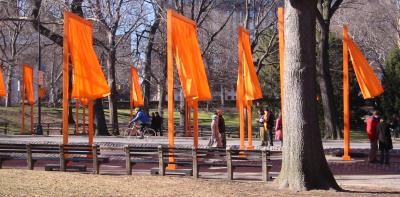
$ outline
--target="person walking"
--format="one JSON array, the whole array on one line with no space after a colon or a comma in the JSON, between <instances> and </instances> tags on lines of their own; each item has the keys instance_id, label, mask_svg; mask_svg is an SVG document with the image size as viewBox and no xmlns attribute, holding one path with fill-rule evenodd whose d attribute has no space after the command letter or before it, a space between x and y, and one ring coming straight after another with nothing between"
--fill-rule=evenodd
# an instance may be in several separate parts
<instances>
[{"instance_id":1,"label":"person walking","mask_svg":"<svg viewBox=\"0 0 400 197\"><path fill-rule=\"evenodd\" d=\"M283 146L283 136L282 121L282 116L280 112L279 115L277 119L276 118L275 131L275 140L280 140L281 142L281 146Z\"/></svg>"},{"instance_id":2,"label":"person walking","mask_svg":"<svg viewBox=\"0 0 400 197\"><path fill-rule=\"evenodd\" d=\"M218 123L218 130L220 134L221 138L221 142L222 148L226 148L226 130L225 123L223 115L223 111L222 109L218 109L217 111Z\"/></svg>"},{"instance_id":3,"label":"person walking","mask_svg":"<svg viewBox=\"0 0 400 197\"><path fill-rule=\"evenodd\" d=\"M377 111L374 111L372 116L367 119L367 124L366 129L370 143L369 162L372 163L376 163L378 162L377 158L378 142L378 137L376 129L380 119L379 115L381 114Z\"/></svg>"},{"instance_id":4,"label":"person walking","mask_svg":"<svg viewBox=\"0 0 400 197\"><path fill-rule=\"evenodd\" d=\"M259 125L259 134L261 142L261 146L267 146L267 131L264 126L264 113L263 109L260 109L259 112L259 117L258 121Z\"/></svg>"},{"instance_id":5,"label":"person walking","mask_svg":"<svg viewBox=\"0 0 400 197\"><path fill-rule=\"evenodd\" d=\"M389 128L389 124L382 118L376 129L377 131L379 144L380 156L380 163L383 164L389 164L389 160L390 156L389 152L393 147L390 130Z\"/></svg>"},{"instance_id":6,"label":"person walking","mask_svg":"<svg viewBox=\"0 0 400 197\"><path fill-rule=\"evenodd\" d=\"M212 118L211 125L210 124L212 133L209 140L208 145L209 148L216 147L221 147L222 145L221 141L220 140L220 134L218 130L218 117L217 113L216 113L212 115L211 120Z\"/></svg>"},{"instance_id":7,"label":"person walking","mask_svg":"<svg viewBox=\"0 0 400 197\"><path fill-rule=\"evenodd\" d=\"M161 136L163 136L162 126L163 122L163 119L158 112L155 112L156 123L155 126L155 128L156 126L155 131L160 133L158 134Z\"/></svg>"},{"instance_id":8,"label":"person walking","mask_svg":"<svg viewBox=\"0 0 400 197\"><path fill-rule=\"evenodd\" d=\"M273 113L268 110L268 108L265 108L264 113L264 129L268 132L269 144L271 146L273 146L273 132L274 122Z\"/></svg>"}]
</instances>

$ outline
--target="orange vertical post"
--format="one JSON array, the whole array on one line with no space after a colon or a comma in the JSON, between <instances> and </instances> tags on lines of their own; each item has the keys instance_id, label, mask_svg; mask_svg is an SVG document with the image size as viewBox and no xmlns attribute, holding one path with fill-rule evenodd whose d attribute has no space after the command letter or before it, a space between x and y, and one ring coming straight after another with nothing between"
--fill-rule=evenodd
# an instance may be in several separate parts
<instances>
[{"instance_id":1,"label":"orange vertical post","mask_svg":"<svg viewBox=\"0 0 400 197\"><path fill-rule=\"evenodd\" d=\"M252 112L251 107L252 103L253 102L249 101L248 100L246 108L247 112L247 120L248 136L248 145L247 149L249 150L253 150L254 148L253 144L252 143Z\"/></svg>"},{"instance_id":2,"label":"orange vertical post","mask_svg":"<svg viewBox=\"0 0 400 197\"><path fill-rule=\"evenodd\" d=\"M31 106L30 104L30 133L33 134L34 132L34 125L33 127L34 123L33 110L34 105L33 107L33 103Z\"/></svg>"},{"instance_id":3,"label":"orange vertical post","mask_svg":"<svg viewBox=\"0 0 400 197\"><path fill-rule=\"evenodd\" d=\"M174 89L173 68L173 55L172 40L172 14L171 10L168 10L167 13L167 70L168 92L168 139L169 147L172 148L174 147ZM172 162L174 161L174 157L170 156L168 160ZM169 165L168 168L176 168L176 166L174 165Z\"/></svg>"},{"instance_id":4,"label":"orange vertical post","mask_svg":"<svg viewBox=\"0 0 400 197\"><path fill-rule=\"evenodd\" d=\"M68 20L64 20L64 29L63 50L63 116L62 114L63 122L63 144L67 144L68 142L68 115L69 111L68 109L69 105L68 101L69 97L69 51L68 38L69 34L68 29Z\"/></svg>"},{"instance_id":5,"label":"orange vertical post","mask_svg":"<svg viewBox=\"0 0 400 197\"><path fill-rule=\"evenodd\" d=\"M193 135L193 141L194 139L193 143L195 148L198 148L198 101L199 100L195 99L193 101L193 128L194 126Z\"/></svg>"},{"instance_id":6,"label":"orange vertical post","mask_svg":"<svg viewBox=\"0 0 400 197\"><path fill-rule=\"evenodd\" d=\"M77 98L76 101L76 106L75 106L76 108L75 117L76 115L75 128L76 126L75 131L76 133L74 134L76 134L80 133L78 131L79 126L78 128L79 124L79 115L78 117L79 103Z\"/></svg>"},{"instance_id":7,"label":"orange vertical post","mask_svg":"<svg viewBox=\"0 0 400 197\"><path fill-rule=\"evenodd\" d=\"M93 143L94 128L93 127L94 124L92 123L94 122L93 119L93 102L91 99L88 103L88 107L89 111L88 114L89 118L88 127L88 136L89 140L88 141L89 145L92 145Z\"/></svg>"},{"instance_id":8,"label":"orange vertical post","mask_svg":"<svg viewBox=\"0 0 400 197\"><path fill-rule=\"evenodd\" d=\"M349 69L348 48L348 29L346 25L344 25L343 28L343 98L344 128L344 147L343 154L344 152L342 159L345 160L350 160L350 140L349 142L350 134L349 136L350 128L350 114L349 109L350 105L349 94Z\"/></svg>"},{"instance_id":9,"label":"orange vertical post","mask_svg":"<svg viewBox=\"0 0 400 197\"><path fill-rule=\"evenodd\" d=\"M240 123L241 123L239 128L240 140L240 150L244 150L245 149L244 142L244 123L243 125L244 121L244 109L242 100L239 104L239 119Z\"/></svg>"},{"instance_id":10,"label":"orange vertical post","mask_svg":"<svg viewBox=\"0 0 400 197\"><path fill-rule=\"evenodd\" d=\"M284 29L284 8L280 7L278 9L278 17L279 45L279 54L280 74L280 87L281 107L282 127L282 131L284 134L283 118L284 110L283 112L284 100L284 64L285 52Z\"/></svg>"}]
</instances>

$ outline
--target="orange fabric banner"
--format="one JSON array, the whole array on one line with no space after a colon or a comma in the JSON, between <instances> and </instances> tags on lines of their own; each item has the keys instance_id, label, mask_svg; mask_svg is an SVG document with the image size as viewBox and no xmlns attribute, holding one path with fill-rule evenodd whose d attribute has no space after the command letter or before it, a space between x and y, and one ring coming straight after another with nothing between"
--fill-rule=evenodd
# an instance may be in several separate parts
<instances>
[{"instance_id":1,"label":"orange fabric banner","mask_svg":"<svg viewBox=\"0 0 400 197\"><path fill-rule=\"evenodd\" d=\"M366 99L372 98L381 94L384 92L383 88L381 85L380 81L375 74L372 68L366 59L363 55L361 51L354 42L351 38L348 34L345 38L345 42L347 42L348 48L353 65L353 66L359 86L365 100Z\"/></svg>"},{"instance_id":2,"label":"orange fabric banner","mask_svg":"<svg viewBox=\"0 0 400 197\"><path fill-rule=\"evenodd\" d=\"M245 106L247 110L248 136L248 141L249 149L253 148L251 135L252 131L251 111L252 103L251 101L257 99L262 98L262 93L258 78L254 66L251 52L250 43L250 36L248 31L242 27L239 27L238 30L238 69L237 90L237 94L236 99L239 110L240 115L239 116L240 125L239 129L240 137L240 149L243 150L244 148L244 119L243 112Z\"/></svg>"},{"instance_id":3,"label":"orange fabric banner","mask_svg":"<svg viewBox=\"0 0 400 197\"><path fill-rule=\"evenodd\" d=\"M205 67L201 56L200 47L198 43L197 32L197 28L195 23L181 15L178 14L171 10L168 11L171 12L171 22L172 50L173 54L175 58L178 72L185 98L191 98L201 100L209 100L212 98L208 83L208 81L205 70Z\"/></svg>"},{"instance_id":4,"label":"orange fabric banner","mask_svg":"<svg viewBox=\"0 0 400 197\"><path fill-rule=\"evenodd\" d=\"M136 68L132 67L131 68L131 96L130 101L132 106L135 107L143 106L144 104L144 102L141 89L140 87L138 73Z\"/></svg>"},{"instance_id":5,"label":"orange fabric banner","mask_svg":"<svg viewBox=\"0 0 400 197\"><path fill-rule=\"evenodd\" d=\"M92 25L91 23L76 15L69 12L65 12L64 17L64 21L67 21L65 26L64 33L66 37L63 39L67 39L73 67L73 81L72 98L85 98L89 100L93 100L104 97L110 94L110 90L100 65L97 59L95 51L93 47L92 29Z\"/></svg>"},{"instance_id":6,"label":"orange fabric banner","mask_svg":"<svg viewBox=\"0 0 400 197\"><path fill-rule=\"evenodd\" d=\"M29 104L32 105L34 104L34 96L33 79L33 70L31 66L27 65L23 65L23 81L24 85L25 97L27 99Z\"/></svg>"},{"instance_id":7,"label":"orange fabric banner","mask_svg":"<svg viewBox=\"0 0 400 197\"><path fill-rule=\"evenodd\" d=\"M3 78L3 74L2 69L0 64L0 96L6 96L6 90Z\"/></svg>"},{"instance_id":8,"label":"orange fabric banner","mask_svg":"<svg viewBox=\"0 0 400 197\"><path fill-rule=\"evenodd\" d=\"M262 98L262 94L261 89L257 75L254 66L251 52L250 43L250 37L248 32L242 27L238 27L238 34L239 40L238 44L239 60L238 74L237 87L237 94L237 102L243 102L244 105L247 105L248 101L257 99Z\"/></svg>"}]
</instances>

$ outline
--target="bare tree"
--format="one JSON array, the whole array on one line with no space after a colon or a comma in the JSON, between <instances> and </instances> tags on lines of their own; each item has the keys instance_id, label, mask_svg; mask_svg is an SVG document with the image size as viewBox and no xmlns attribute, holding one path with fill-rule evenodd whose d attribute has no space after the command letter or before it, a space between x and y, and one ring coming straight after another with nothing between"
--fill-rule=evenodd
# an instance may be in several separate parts
<instances>
[{"instance_id":1,"label":"bare tree","mask_svg":"<svg viewBox=\"0 0 400 197\"><path fill-rule=\"evenodd\" d=\"M6 70L6 86L7 92L5 105L6 107L12 105L12 95L15 91L12 89L12 82L15 77L15 69L18 65L21 54L30 46L34 43L31 34L31 29L25 29L27 22L23 20L0 20L0 61L4 62L7 65ZM0 18L9 16L26 17L29 11L29 6L23 1L11 1L9 2L3 2L0 8Z\"/></svg>"},{"instance_id":2,"label":"bare tree","mask_svg":"<svg viewBox=\"0 0 400 197\"><path fill-rule=\"evenodd\" d=\"M98 22L100 26L100 29L105 31L106 37L107 39L101 41L106 47L106 61L108 73L108 81L111 91L109 98L110 122L112 124L113 132L117 135L119 134L117 104L117 83L116 74L117 52L117 48L124 42L130 42L131 34L135 32L142 24L145 13L145 9L144 2L139 0L134 1L130 0L90 0L89 2L88 15L93 16L94 20Z\"/></svg>"},{"instance_id":3,"label":"bare tree","mask_svg":"<svg viewBox=\"0 0 400 197\"><path fill-rule=\"evenodd\" d=\"M296 0L298 1L285 0L285 59L284 82L284 90L290 90L284 92L283 124L285 133L282 160L282 166L280 174L276 181L281 188L287 188L298 191L314 189L340 189L333 176L328 166L323 150L320 131L318 124L317 105L316 100L315 63L316 65L315 50L316 12L317 0Z\"/></svg>"}]
</instances>

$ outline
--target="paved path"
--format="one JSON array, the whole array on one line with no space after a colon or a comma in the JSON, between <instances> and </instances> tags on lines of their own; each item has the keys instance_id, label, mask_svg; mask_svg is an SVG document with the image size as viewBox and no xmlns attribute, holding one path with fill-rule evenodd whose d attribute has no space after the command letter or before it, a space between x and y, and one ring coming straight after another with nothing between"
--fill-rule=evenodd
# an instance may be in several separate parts
<instances>
[{"instance_id":1,"label":"paved path","mask_svg":"<svg viewBox=\"0 0 400 197\"><path fill-rule=\"evenodd\" d=\"M97 143L127 144L168 144L168 137L152 137L145 139L138 139L135 137L126 138L128 137L104 136L94 137L94 142ZM43 142L58 143L62 143L62 136L58 135L50 136L41 136L19 135L0 135L0 142L8 142L10 143L17 142L15 143L22 142L26 143L31 142ZM327 140L322 142L325 149L330 148L343 148L343 141L336 140L338 141ZM369 142L366 140L362 141L358 140L359 141L351 142L351 149L369 149ZM175 145L189 145L193 144L193 138L189 137L175 137ZM87 136L69 136L69 143L86 143L88 140ZM227 145L239 145L239 138L227 138ZM199 145L204 147L208 143L208 139L206 138L199 137ZM393 145L395 149L400 149L400 141L395 140ZM261 141L257 139L253 139L253 146L259 146ZM273 144L280 148L280 142L276 141Z\"/></svg>"}]
</instances>

